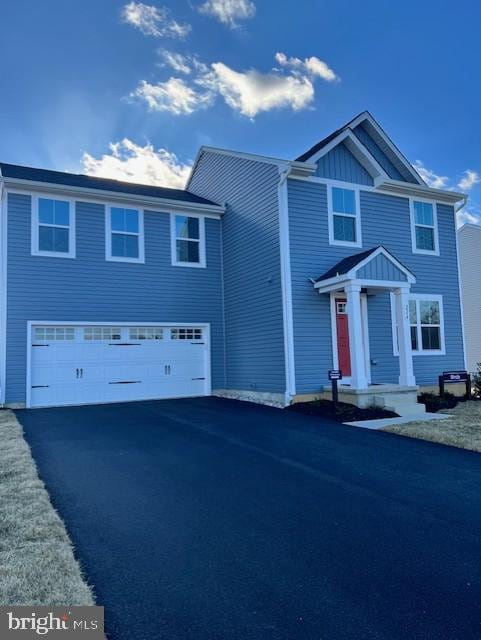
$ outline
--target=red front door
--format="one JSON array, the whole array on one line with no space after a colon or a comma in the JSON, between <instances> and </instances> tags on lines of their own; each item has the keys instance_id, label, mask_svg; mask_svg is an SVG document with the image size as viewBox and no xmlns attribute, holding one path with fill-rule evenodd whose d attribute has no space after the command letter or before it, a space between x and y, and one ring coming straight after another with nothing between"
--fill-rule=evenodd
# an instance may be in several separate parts
<instances>
[{"instance_id":1,"label":"red front door","mask_svg":"<svg viewBox=\"0 0 481 640\"><path fill-rule=\"evenodd\" d=\"M336 309L336 318L337 340L338 357L339 367L344 377L349 377L351 374L350 351L349 342L348 321L346 299L335 299Z\"/></svg>"}]
</instances>

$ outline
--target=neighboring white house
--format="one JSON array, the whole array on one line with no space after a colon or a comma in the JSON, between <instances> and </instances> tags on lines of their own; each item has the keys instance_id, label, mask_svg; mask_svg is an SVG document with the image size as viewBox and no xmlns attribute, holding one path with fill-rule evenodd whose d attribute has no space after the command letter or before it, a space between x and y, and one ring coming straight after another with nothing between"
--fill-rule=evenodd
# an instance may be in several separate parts
<instances>
[{"instance_id":1,"label":"neighboring white house","mask_svg":"<svg viewBox=\"0 0 481 640\"><path fill-rule=\"evenodd\" d=\"M475 372L477 368L477 363L481 362L481 226L473 224L466 224L458 230L458 240L463 311L467 367L470 372Z\"/></svg>"}]
</instances>

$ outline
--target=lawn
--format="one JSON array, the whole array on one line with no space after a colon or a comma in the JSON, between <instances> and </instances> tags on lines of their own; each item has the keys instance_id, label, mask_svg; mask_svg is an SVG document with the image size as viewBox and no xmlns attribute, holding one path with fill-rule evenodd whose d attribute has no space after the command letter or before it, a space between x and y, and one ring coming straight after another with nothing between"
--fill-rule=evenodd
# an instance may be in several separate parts
<instances>
[{"instance_id":1,"label":"lawn","mask_svg":"<svg viewBox=\"0 0 481 640\"><path fill-rule=\"evenodd\" d=\"M460 402L455 408L443 410L442 414L448 414L453 417L443 420L421 421L387 426L382 430L401 435L427 440L474 451L481 452L481 401Z\"/></svg>"},{"instance_id":2,"label":"lawn","mask_svg":"<svg viewBox=\"0 0 481 640\"><path fill-rule=\"evenodd\" d=\"M12 411L2 410L0 414L0 605L94 605L92 592L83 579L80 568L74 556L72 546L62 521L52 506L47 492L39 476L29 448L23 437L22 429Z\"/></svg>"}]
</instances>

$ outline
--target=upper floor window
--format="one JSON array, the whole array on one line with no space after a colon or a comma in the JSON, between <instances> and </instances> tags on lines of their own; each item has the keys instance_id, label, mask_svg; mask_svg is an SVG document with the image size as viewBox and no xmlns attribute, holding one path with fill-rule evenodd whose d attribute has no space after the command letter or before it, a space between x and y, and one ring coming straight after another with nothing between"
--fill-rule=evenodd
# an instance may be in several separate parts
<instances>
[{"instance_id":1,"label":"upper floor window","mask_svg":"<svg viewBox=\"0 0 481 640\"><path fill-rule=\"evenodd\" d=\"M75 257L75 218L74 207L70 201L39 197L34 200L32 216L32 254L56 257Z\"/></svg>"},{"instance_id":2,"label":"upper floor window","mask_svg":"<svg viewBox=\"0 0 481 640\"><path fill-rule=\"evenodd\" d=\"M414 253L439 255L437 217L436 205L431 202L411 200L411 220L412 242L412 248Z\"/></svg>"},{"instance_id":3,"label":"upper floor window","mask_svg":"<svg viewBox=\"0 0 481 640\"><path fill-rule=\"evenodd\" d=\"M206 263L205 252L205 236L204 217L188 216L172 214L171 219L171 235L172 265L180 266L205 267Z\"/></svg>"},{"instance_id":4,"label":"upper floor window","mask_svg":"<svg viewBox=\"0 0 481 640\"><path fill-rule=\"evenodd\" d=\"M359 199L359 193L355 190L336 187L331 187L330 191L329 206L329 240L330 244L346 246L361 246L360 212Z\"/></svg>"},{"instance_id":5,"label":"upper floor window","mask_svg":"<svg viewBox=\"0 0 481 640\"><path fill-rule=\"evenodd\" d=\"M113 206L108 209L106 220L106 259L114 261L137 262L144 262L144 245L143 212L136 209L122 208Z\"/></svg>"}]
</instances>

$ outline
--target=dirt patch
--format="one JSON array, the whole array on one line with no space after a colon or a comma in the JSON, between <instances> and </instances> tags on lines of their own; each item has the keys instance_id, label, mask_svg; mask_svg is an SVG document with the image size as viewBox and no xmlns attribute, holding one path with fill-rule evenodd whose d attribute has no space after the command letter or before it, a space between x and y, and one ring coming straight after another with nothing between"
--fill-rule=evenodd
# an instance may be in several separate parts
<instances>
[{"instance_id":1,"label":"dirt patch","mask_svg":"<svg viewBox=\"0 0 481 640\"><path fill-rule=\"evenodd\" d=\"M453 416L444 420L420 421L397 425L386 426L383 430L388 432L471 450L481 452L481 401L470 401L460 403L453 409L444 410L441 412Z\"/></svg>"},{"instance_id":2,"label":"dirt patch","mask_svg":"<svg viewBox=\"0 0 481 640\"><path fill-rule=\"evenodd\" d=\"M0 414L0 605L65 605L69 606L94 604L92 592L83 579L79 565L74 556L71 543L63 523L51 504L48 493L39 477L28 445L23 437L23 431L12 411L2 410Z\"/></svg>"}]
</instances>

